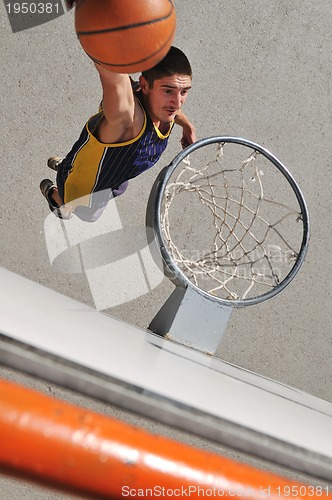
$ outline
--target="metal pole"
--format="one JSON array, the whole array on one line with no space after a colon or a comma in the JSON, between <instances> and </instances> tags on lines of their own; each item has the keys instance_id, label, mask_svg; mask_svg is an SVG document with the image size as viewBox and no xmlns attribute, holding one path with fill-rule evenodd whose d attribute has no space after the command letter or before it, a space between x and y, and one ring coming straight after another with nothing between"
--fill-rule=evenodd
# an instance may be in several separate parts
<instances>
[{"instance_id":1,"label":"metal pole","mask_svg":"<svg viewBox=\"0 0 332 500\"><path fill-rule=\"evenodd\" d=\"M261 499L263 495L287 499L291 487L292 498L309 498L322 495L315 488L295 483L208 452L196 449L147 432L112 419L49 397L3 380L0 384L0 464L13 468L24 474L29 473L43 480L47 480L108 498L123 498L127 496L153 497L158 496L189 496L196 498L203 496L222 496L245 497L249 499Z\"/></svg>"}]
</instances>

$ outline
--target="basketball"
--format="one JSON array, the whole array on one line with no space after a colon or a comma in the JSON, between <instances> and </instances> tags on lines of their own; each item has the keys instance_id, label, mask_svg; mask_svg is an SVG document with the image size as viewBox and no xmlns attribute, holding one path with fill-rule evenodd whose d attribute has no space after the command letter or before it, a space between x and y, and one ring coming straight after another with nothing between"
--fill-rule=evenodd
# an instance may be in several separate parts
<instances>
[{"instance_id":1,"label":"basketball","mask_svg":"<svg viewBox=\"0 0 332 500\"><path fill-rule=\"evenodd\" d=\"M76 5L75 18L75 30L83 49L90 58L108 70L119 73L132 73L144 71L154 66L166 55L170 48L175 34L176 16L173 0L82 0Z\"/></svg>"}]
</instances>

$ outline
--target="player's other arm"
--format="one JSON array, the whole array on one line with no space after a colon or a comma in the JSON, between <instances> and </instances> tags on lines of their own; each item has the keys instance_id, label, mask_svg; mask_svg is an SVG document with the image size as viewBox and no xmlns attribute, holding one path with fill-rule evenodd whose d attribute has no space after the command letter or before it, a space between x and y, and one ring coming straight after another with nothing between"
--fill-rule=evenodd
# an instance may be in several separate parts
<instances>
[{"instance_id":1,"label":"player's other arm","mask_svg":"<svg viewBox=\"0 0 332 500\"><path fill-rule=\"evenodd\" d=\"M179 110L175 118L175 123L180 126L182 127L183 131L181 142L182 147L184 148L195 142L196 142L196 134L194 125L192 124L188 118L183 112L182 110Z\"/></svg>"},{"instance_id":2,"label":"player's other arm","mask_svg":"<svg viewBox=\"0 0 332 500\"><path fill-rule=\"evenodd\" d=\"M103 107L104 119L98 128L99 139L103 142L108 143L119 142L122 138L128 128L132 127L134 121L135 107L135 101L129 75L111 72L96 64L103 90Z\"/></svg>"}]
</instances>

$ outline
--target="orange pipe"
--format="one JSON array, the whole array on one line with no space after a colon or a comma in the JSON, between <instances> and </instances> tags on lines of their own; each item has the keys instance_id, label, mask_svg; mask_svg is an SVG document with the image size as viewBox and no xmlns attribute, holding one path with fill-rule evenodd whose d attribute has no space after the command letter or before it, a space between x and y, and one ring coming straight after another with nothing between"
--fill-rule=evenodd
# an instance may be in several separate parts
<instances>
[{"instance_id":1,"label":"orange pipe","mask_svg":"<svg viewBox=\"0 0 332 500\"><path fill-rule=\"evenodd\" d=\"M298 484L205 451L199 450L144 431L93 412L82 409L0 379L0 463L24 473L28 472L40 477L88 492L105 496L109 498L173 496L197 498L207 496L217 497L229 496L261 500L262 496L285 498L313 498L316 490L311 486Z\"/></svg>"}]
</instances>

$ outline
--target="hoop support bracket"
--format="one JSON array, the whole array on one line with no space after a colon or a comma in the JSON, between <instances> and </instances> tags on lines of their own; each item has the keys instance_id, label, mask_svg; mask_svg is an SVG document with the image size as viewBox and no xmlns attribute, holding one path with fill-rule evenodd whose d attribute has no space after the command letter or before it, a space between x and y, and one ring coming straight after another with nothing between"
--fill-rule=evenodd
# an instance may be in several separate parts
<instances>
[{"instance_id":1,"label":"hoop support bracket","mask_svg":"<svg viewBox=\"0 0 332 500\"><path fill-rule=\"evenodd\" d=\"M201 294L190 286L184 287L177 286L173 292L150 323L149 330L165 337L171 340L204 352L211 355L214 354L220 342L233 309L231 305L229 306L215 302Z\"/></svg>"}]
</instances>

